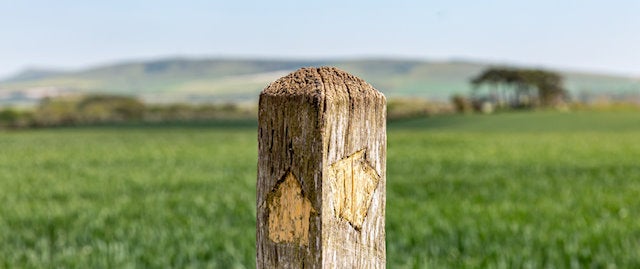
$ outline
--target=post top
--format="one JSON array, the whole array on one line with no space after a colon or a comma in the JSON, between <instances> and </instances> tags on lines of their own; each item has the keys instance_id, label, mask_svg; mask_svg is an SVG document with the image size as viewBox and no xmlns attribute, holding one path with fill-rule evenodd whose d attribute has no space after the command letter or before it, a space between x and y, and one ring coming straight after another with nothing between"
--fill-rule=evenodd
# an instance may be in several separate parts
<instances>
[{"instance_id":1,"label":"post top","mask_svg":"<svg viewBox=\"0 0 640 269\"><path fill-rule=\"evenodd\" d=\"M341 95L355 96L356 95L384 98L384 95L364 80L335 67L322 66L324 67L309 67L301 68L277 80L266 87L261 94L274 95L307 95L331 97Z\"/></svg>"}]
</instances>

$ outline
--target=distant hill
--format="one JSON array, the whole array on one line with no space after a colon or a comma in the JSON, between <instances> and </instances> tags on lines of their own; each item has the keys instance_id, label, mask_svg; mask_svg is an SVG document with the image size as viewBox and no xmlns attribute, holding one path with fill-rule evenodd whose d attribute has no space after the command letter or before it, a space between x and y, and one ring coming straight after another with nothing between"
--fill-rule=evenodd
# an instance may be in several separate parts
<instances>
[{"instance_id":1,"label":"distant hill","mask_svg":"<svg viewBox=\"0 0 640 269\"><path fill-rule=\"evenodd\" d=\"M50 70L29 70L0 82L0 100L4 97L6 102L30 96L34 97L66 93L91 92L122 94L138 96L149 102L225 102L257 99L258 93L272 81L300 67L329 65L336 66L363 78L390 97L422 97L439 100L446 100L454 93L470 93L469 79L492 64L486 63L458 61L446 62L382 59L305 61L298 60L201 59L175 58L149 61L134 61L102 66L69 72ZM611 94L640 93L640 80L626 77L590 73L562 72L566 78L566 86L575 95L585 92L596 94L606 93Z\"/></svg>"},{"instance_id":2,"label":"distant hill","mask_svg":"<svg viewBox=\"0 0 640 269\"><path fill-rule=\"evenodd\" d=\"M1 82L8 83L12 82L31 81L36 80L43 79L54 76L63 74L63 72L55 70L42 69L36 68L30 68L24 70L18 74L15 75Z\"/></svg>"}]
</instances>

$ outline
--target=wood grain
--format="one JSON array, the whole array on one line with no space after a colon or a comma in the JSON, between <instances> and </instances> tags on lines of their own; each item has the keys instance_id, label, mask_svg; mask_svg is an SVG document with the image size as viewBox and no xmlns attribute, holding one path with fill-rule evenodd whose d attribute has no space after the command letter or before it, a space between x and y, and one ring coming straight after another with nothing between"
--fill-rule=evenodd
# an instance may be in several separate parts
<instances>
[{"instance_id":1,"label":"wood grain","mask_svg":"<svg viewBox=\"0 0 640 269\"><path fill-rule=\"evenodd\" d=\"M257 191L257 268L384 268L386 260L385 248L386 150L386 98L363 80L338 69L330 67L316 68L302 68L270 84L260 95L259 114L259 148Z\"/></svg>"}]
</instances>

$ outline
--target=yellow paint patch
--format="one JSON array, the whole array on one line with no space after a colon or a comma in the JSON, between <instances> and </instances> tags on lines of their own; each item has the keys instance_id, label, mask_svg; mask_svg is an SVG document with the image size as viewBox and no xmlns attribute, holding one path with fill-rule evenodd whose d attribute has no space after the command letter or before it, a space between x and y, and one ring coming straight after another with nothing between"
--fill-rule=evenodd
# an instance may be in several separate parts
<instances>
[{"instance_id":1,"label":"yellow paint patch","mask_svg":"<svg viewBox=\"0 0 640 269\"><path fill-rule=\"evenodd\" d=\"M360 150L350 156L331 165L329 169L329 175L334 207L336 216L346 220L357 229L360 229L365 219L369 207L371 203L372 195L377 186L380 178L373 167L364 159L364 150Z\"/></svg>"},{"instance_id":2,"label":"yellow paint patch","mask_svg":"<svg viewBox=\"0 0 640 269\"><path fill-rule=\"evenodd\" d=\"M296 243L305 246L309 244L309 227L311 214L315 212L310 202L302 193L302 189L300 183L290 171L285 177L284 181L278 183L278 184L272 192L268 200L268 207L269 211L268 222L269 238L276 243Z\"/></svg>"}]
</instances>

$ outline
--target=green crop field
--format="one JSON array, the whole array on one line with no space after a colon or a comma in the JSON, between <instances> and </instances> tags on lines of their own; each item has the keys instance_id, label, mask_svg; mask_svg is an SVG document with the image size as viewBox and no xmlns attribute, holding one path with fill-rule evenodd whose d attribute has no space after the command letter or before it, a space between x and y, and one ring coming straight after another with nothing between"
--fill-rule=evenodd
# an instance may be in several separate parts
<instances>
[{"instance_id":1,"label":"green crop field","mask_svg":"<svg viewBox=\"0 0 640 269\"><path fill-rule=\"evenodd\" d=\"M640 112L563 113L540 112L473 116L448 116L389 123L388 135L387 260L390 268L640 268ZM255 264L255 232L256 128L253 122L199 124L70 128L0 132L0 268L253 268Z\"/></svg>"}]
</instances>

